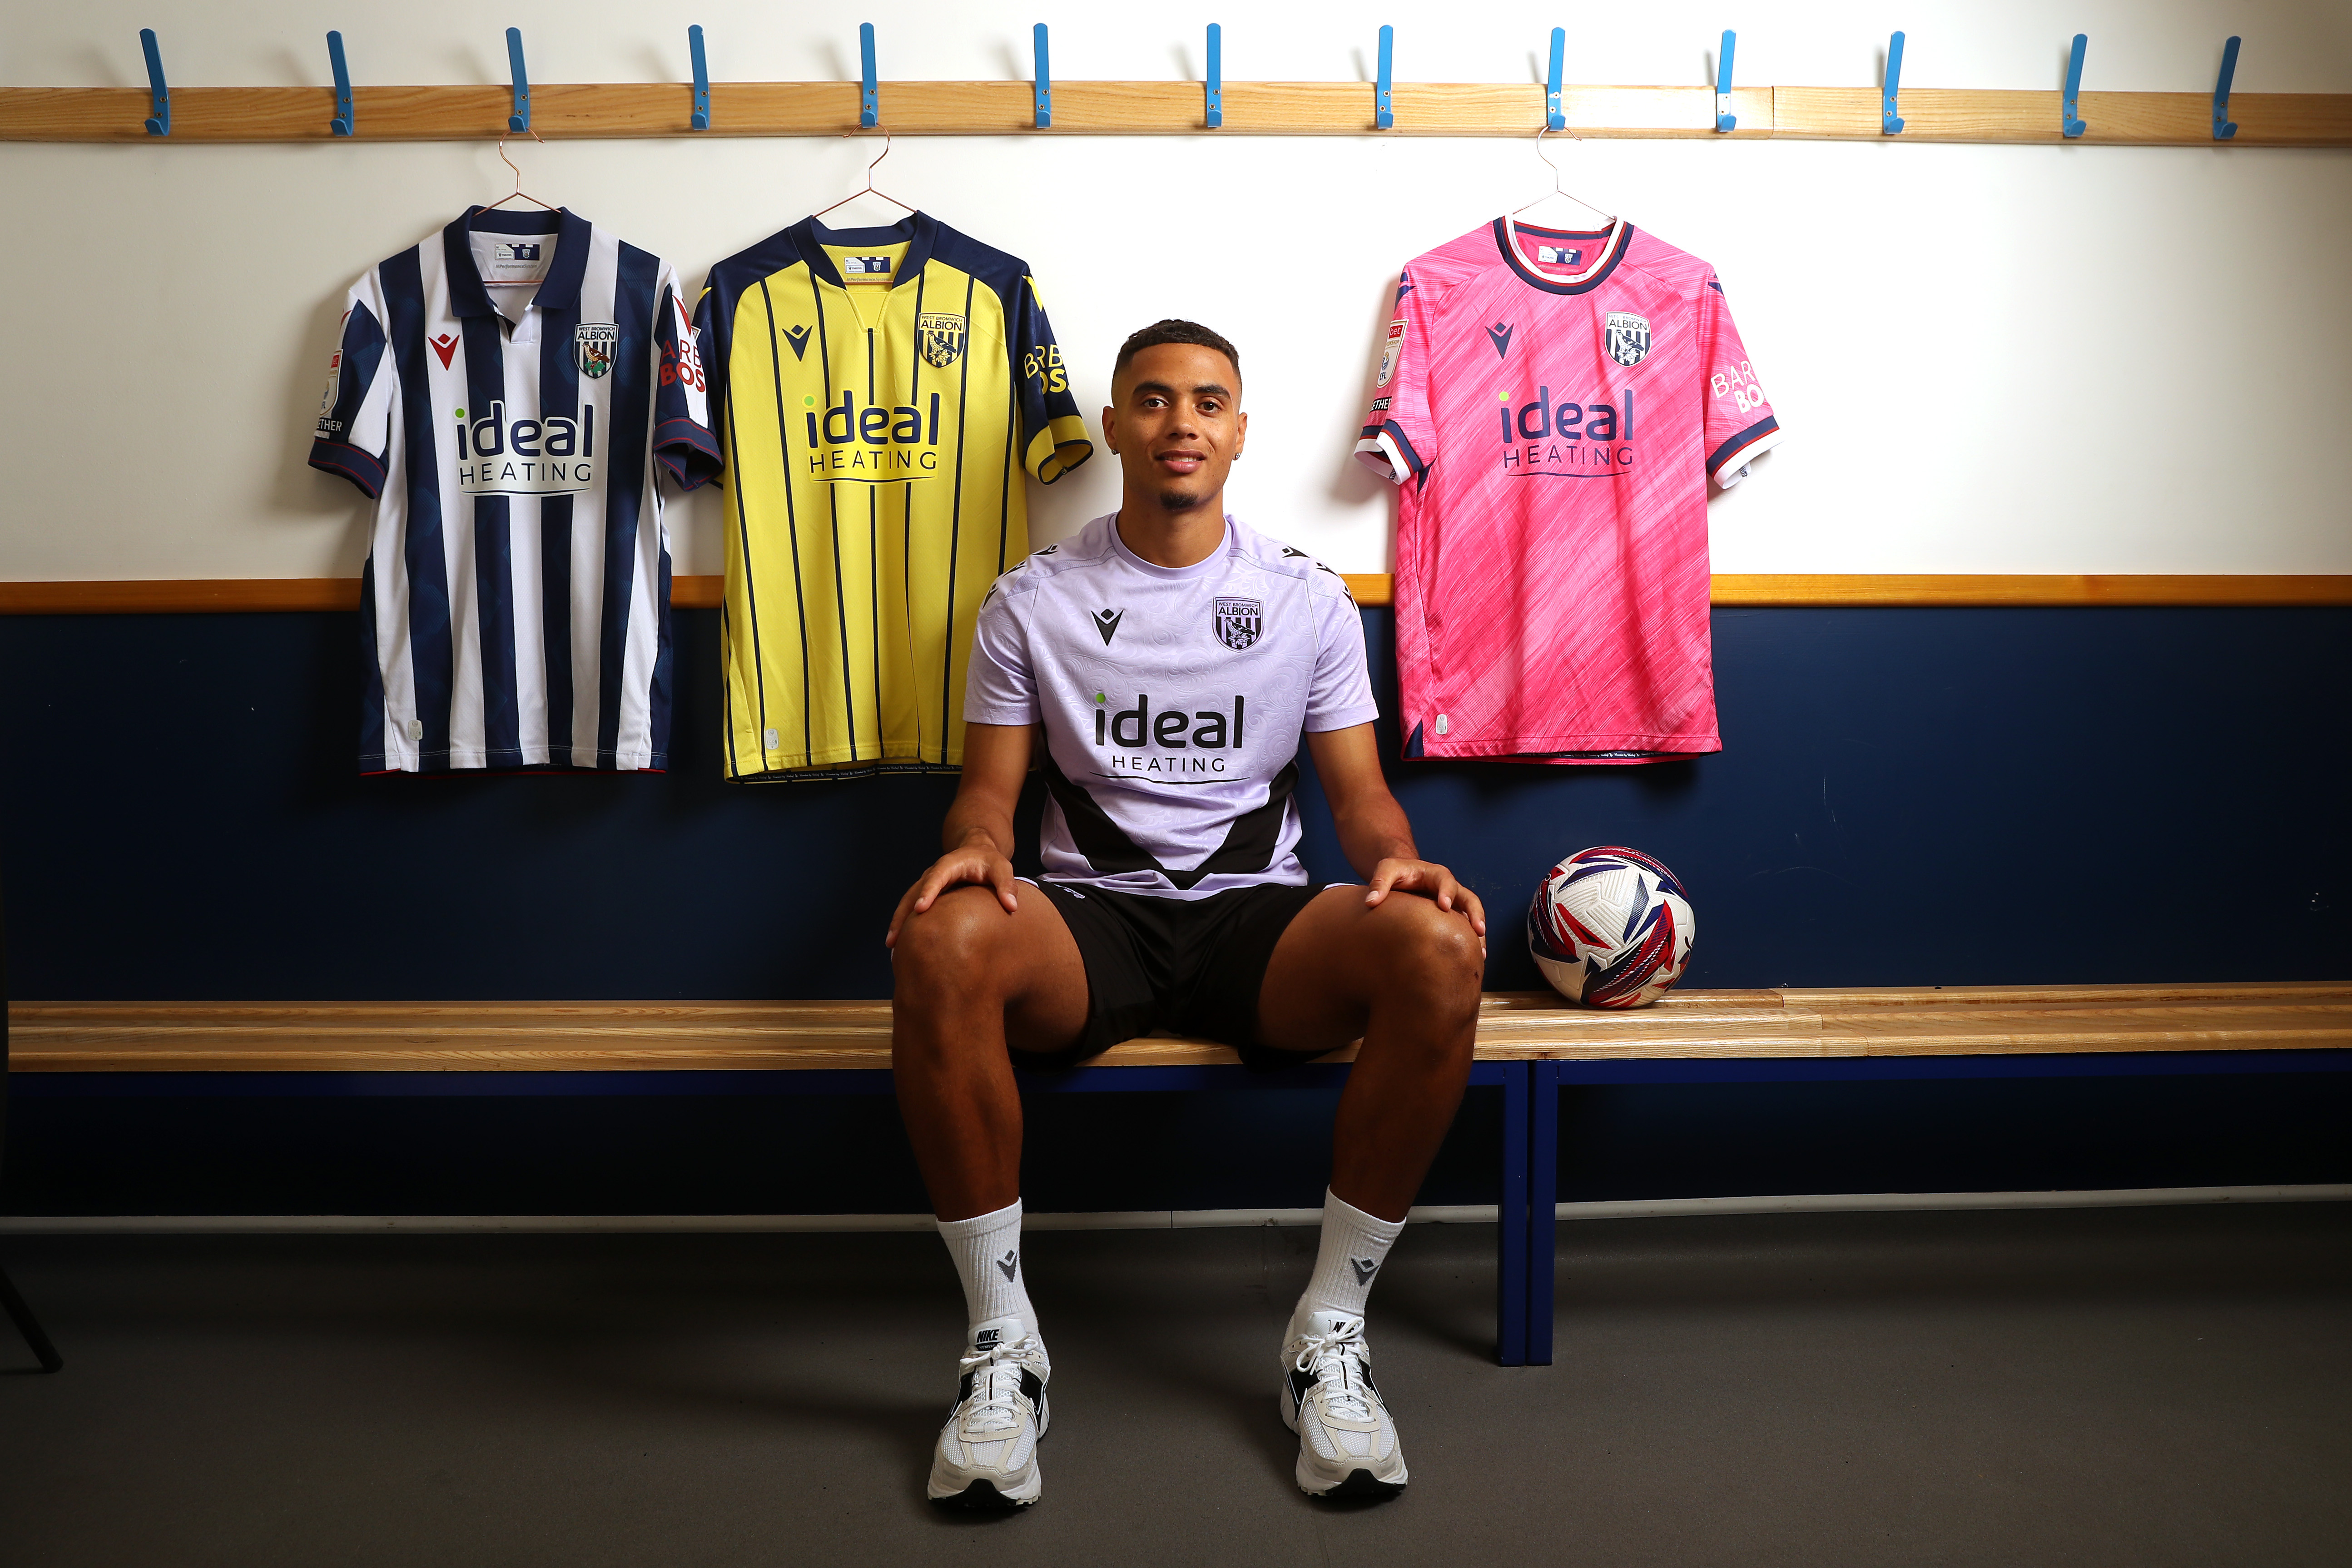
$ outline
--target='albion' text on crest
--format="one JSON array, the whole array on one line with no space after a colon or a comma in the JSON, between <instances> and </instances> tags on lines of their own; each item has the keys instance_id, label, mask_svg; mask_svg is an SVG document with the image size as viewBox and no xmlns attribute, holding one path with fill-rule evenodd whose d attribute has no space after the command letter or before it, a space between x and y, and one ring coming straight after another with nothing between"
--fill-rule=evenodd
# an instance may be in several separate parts
<instances>
[{"instance_id":1,"label":"'albion' text on crest","mask_svg":"<svg viewBox=\"0 0 2352 1568\"><path fill-rule=\"evenodd\" d=\"M1651 326L1646 318L1634 313L1612 311L1607 314L1605 322L1607 352L1614 362L1629 368L1637 364L1647 355L1651 346Z\"/></svg>"},{"instance_id":2,"label":"'albion' text on crest","mask_svg":"<svg viewBox=\"0 0 2352 1568\"><path fill-rule=\"evenodd\" d=\"M966 318L961 314L925 312L919 315L917 324L922 356L926 363L935 368L944 369L953 364L963 353L966 338Z\"/></svg>"},{"instance_id":3,"label":"'albion' text on crest","mask_svg":"<svg viewBox=\"0 0 2352 1568\"><path fill-rule=\"evenodd\" d=\"M614 323L580 323L575 328L575 363L581 375L592 379L601 379L610 373L617 348L617 326Z\"/></svg>"}]
</instances>

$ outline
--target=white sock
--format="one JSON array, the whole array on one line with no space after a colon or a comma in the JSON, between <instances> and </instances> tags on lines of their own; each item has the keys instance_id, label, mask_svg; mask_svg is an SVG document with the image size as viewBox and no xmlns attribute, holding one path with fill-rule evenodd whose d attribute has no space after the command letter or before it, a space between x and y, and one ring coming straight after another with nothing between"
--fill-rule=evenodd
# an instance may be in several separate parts
<instances>
[{"instance_id":1,"label":"white sock","mask_svg":"<svg viewBox=\"0 0 2352 1568\"><path fill-rule=\"evenodd\" d=\"M968 1334L992 1320L1015 1316L1030 1332L1037 1332L1037 1320L1027 1292L1021 1260L1021 1226L1024 1207L1019 1201L994 1212L959 1221L937 1221L939 1231L955 1262L967 1300Z\"/></svg>"},{"instance_id":2,"label":"white sock","mask_svg":"<svg viewBox=\"0 0 2352 1568\"><path fill-rule=\"evenodd\" d=\"M1313 1275L1293 1314L1294 1332L1308 1312L1326 1311L1360 1317L1365 1312L1370 1289L1395 1238L1403 1230L1403 1222L1381 1220L1342 1201L1327 1189L1318 1253Z\"/></svg>"}]
</instances>

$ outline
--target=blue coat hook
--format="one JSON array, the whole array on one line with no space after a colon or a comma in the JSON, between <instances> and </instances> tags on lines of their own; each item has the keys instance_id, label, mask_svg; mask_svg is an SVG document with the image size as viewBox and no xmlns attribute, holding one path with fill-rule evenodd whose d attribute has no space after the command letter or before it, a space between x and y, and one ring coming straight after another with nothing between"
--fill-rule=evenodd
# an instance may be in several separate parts
<instances>
[{"instance_id":1,"label":"blue coat hook","mask_svg":"<svg viewBox=\"0 0 2352 1568\"><path fill-rule=\"evenodd\" d=\"M1034 68L1034 123L1036 128L1050 128L1052 121L1051 85L1048 49L1048 29L1045 23L1034 24L1033 31Z\"/></svg>"},{"instance_id":2,"label":"blue coat hook","mask_svg":"<svg viewBox=\"0 0 2352 1568\"><path fill-rule=\"evenodd\" d=\"M688 30L689 47L693 78L693 93L690 126L695 132L708 131L710 125L710 104L707 61L703 31L699 25L690 25Z\"/></svg>"},{"instance_id":3,"label":"blue coat hook","mask_svg":"<svg viewBox=\"0 0 2352 1568\"><path fill-rule=\"evenodd\" d=\"M1204 117L1207 129L1221 128L1223 120L1222 95L1221 25L1212 23L1207 26L1206 59L1206 77L1204 86Z\"/></svg>"},{"instance_id":4,"label":"blue coat hook","mask_svg":"<svg viewBox=\"0 0 2352 1568\"><path fill-rule=\"evenodd\" d=\"M1897 113L1899 85L1906 35L1898 29L1891 37L1882 88L1882 134L1901 134L1906 125Z\"/></svg>"},{"instance_id":5,"label":"blue coat hook","mask_svg":"<svg viewBox=\"0 0 2352 1568\"><path fill-rule=\"evenodd\" d=\"M168 136L171 131L171 110L169 91L165 79L156 36L152 29L142 28L140 35L151 84L152 116L143 122L149 135Z\"/></svg>"},{"instance_id":6,"label":"blue coat hook","mask_svg":"<svg viewBox=\"0 0 2352 1568\"><path fill-rule=\"evenodd\" d=\"M332 135L350 138L354 132L354 115L351 86L341 37L339 31L330 30L327 35L335 94L335 114L330 123Z\"/></svg>"},{"instance_id":7,"label":"blue coat hook","mask_svg":"<svg viewBox=\"0 0 2352 1568\"><path fill-rule=\"evenodd\" d=\"M1564 28L1555 26L1550 37L1546 100L1547 128L1554 132L1564 130L1566 124L1561 103L1561 85L1563 69L1565 35Z\"/></svg>"},{"instance_id":8,"label":"blue coat hook","mask_svg":"<svg viewBox=\"0 0 2352 1568\"><path fill-rule=\"evenodd\" d=\"M2213 100L2212 135L2215 142L2234 139L2239 127L2227 119L2228 104L2241 45L2240 37L2232 36L2226 42L2221 69Z\"/></svg>"},{"instance_id":9,"label":"blue coat hook","mask_svg":"<svg viewBox=\"0 0 2352 1568\"><path fill-rule=\"evenodd\" d=\"M862 23L859 29L861 55L862 86L860 102L859 123L862 128L874 128L878 122L878 102L874 26L869 23Z\"/></svg>"},{"instance_id":10,"label":"blue coat hook","mask_svg":"<svg viewBox=\"0 0 2352 1568\"><path fill-rule=\"evenodd\" d=\"M512 80L513 110L509 121L509 129L511 133L530 131L531 117L530 93L521 37L518 28L510 27L505 30Z\"/></svg>"},{"instance_id":11,"label":"blue coat hook","mask_svg":"<svg viewBox=\"0 0 2352 1568\"><path fill-rule=\"evenodd\" d=\"M1384 24L1379 30L1378 61L1375 102L1375 127L1381 130L1391 129L1393 124L1391 74L1393 28Z\"/></svg>"},{"instance_id":12,"label":"blue coat hook","mask_svg":"<svg viewBox=\"0 0 2352 1568\"><path fill-rule=\"evenodd\" d=\"M2062 107L2062 130L2065 139L2082 138L2087 129L2086 123L2078 117L2077 104L2087 47L2086 35L2077 34L2073 38Z\"/></svg>"},{"instance_id":13,"label":"blue coat hook","mask_svg":"<svg viewBox=\"0 0 2352 1568\"><path fill-rule=\"evenodd\" d=\"M1727 134L1737 127L1737 118L1731 112L1736 33L1727 28L1721 35L1716 86L1716 132Z\"/></svg>"}]
</instances>

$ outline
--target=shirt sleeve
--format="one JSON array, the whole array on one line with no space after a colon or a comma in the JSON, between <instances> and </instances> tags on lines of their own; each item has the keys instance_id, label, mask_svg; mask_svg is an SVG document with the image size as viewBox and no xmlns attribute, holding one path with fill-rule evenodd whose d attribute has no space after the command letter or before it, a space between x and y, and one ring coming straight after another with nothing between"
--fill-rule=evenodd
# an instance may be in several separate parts
<instances>
[{"instance_id":1,"label":"shirt sleeve","mask_svg":"<svg viewBox=\"0 0 2352 1568\"><path fill-rule=\"evenodd\" d=\"M1423 475L1437 455L1437 440L1428 400L1429 375L1428 305L1407 268L1400 274L1396 308L1385 333L1371 405L1355 448L1357 458L1398 485Z\"/></svg>"},{"instance_id":2,"label":"shirt sleeve","mask_svg":"<svg viewBox=\"0 0 2352 1568\"><path fill-rule=\"evenodd\" d=\"M661 276L661 298L654 337L660 362L656 387L653 447L657 459L682 489L693 489L717 477L721 460L711 427L706 378L697 328L688 314L678 277L666 266Z\"/></svg>"},{"instance_id":3,"label":"shirt sleeve","mask_svg":"<svg viewBox=\"0 0 2352 1568\"><path fill-rule=\"evenodd\" d=\"M1024 275L1015 286L1010 346L1018 374L1024 467L1042 482L1049 485L1089 458L1093 448L1070 388L1066 364L1031 277Z\"/></svg>"},{"instance_id":4,"label":"shirt sleeve","mask_svg":"<svg viewBox=\"0 0 2352 1568\"><path fill-rule=\"evenodd\" d=\"M310 467L346 478L372 500L380 495L390 465L391 410L397 371L385 351L381 304L372 272L350 290L338 345L333 354L309 460Z\"/></svg>"},{"instance_id":5,"label":"shirt sleeve","mask_svg":"<svg viewBox=\"0 0 2352 1568\"><path fill-rule=\"evenodd\" d=\"M724 448L717 446L715 435L724 427L728 385L727 371L729 357L728 336L723 313L724 303L715 271L707 281L692 315L697 362L703 377L706 428L714 435L715 458L698 483L713 481L724 471Z\"/></svg>"},{"instance_id":6,"label":"shirt sleeve","mask_svg":"<svg viewBox=\"0 0 2352 1568\"><path fill-rule=\"evenodd\" d=\"M1315 584L1314 603L1317 622L1318 649L1303 727L1307 732L1326 732L1372 721L1379 715L1370 685L1360 613L1342 580L1333 591L1324 592L1321 582ZM1318 574L1330 572L1318 564Z\"/></svg>"},{"instance_id":7,"label":"shirt sleeve","mask_svg":"<svg viewBox=\"0 0 2352 1568\"><path fill-rule=\"evenodd\" d=\"M977 614L963 712L967 721L1000 725L1025 725L1039 722L1042 716L1024 626L1015 601L1028 596L1007 593L1007 585L1020 567L992 585Z\"/></svg>"},{"instance_id":8,"label":"shirt sleeve","mask_svg":"<svg viewBox=\"0 0 2352 1568\"><path fill-rule=\"evenodd\" d=\"M1699 297L1698 325L1706 385L1704 435L1706 470L1720 488L1728 489L1746 477L1749 461L1781 440L1783 434L1749 362L1717 279L1710 273Z\"/></svg>"}]
</instances>

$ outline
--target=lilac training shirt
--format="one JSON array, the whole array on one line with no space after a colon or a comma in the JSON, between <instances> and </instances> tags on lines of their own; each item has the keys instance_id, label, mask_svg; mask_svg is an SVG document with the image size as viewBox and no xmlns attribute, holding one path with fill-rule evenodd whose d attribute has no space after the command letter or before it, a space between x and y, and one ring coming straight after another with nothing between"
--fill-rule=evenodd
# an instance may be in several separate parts
<instances>
[{"instance_id":1,"label":"lilac training shirt","mask_svg":"<svg viewBox=\"0 0 2352 1568\"><path fill-rule=\"evenodd\" d=\"M1200 563L1175 569L1143 562L1119 540L1113 517L1097 518L1067 542L1041 550L997 580L979 611L965 703L967 721L999 725L1043 723L1046 743L1041 763L1049 788L1041 837L1045 873L1056 882L1187 900L1256 884L1303 885L1308 879L1295 852L1301 827L1294 797L1301 734L1349 728L1375 718L1360 621L1343 579L1303 552L1260 535L1228 514L1223 545Z\"/></svg>"}]
</instances>

